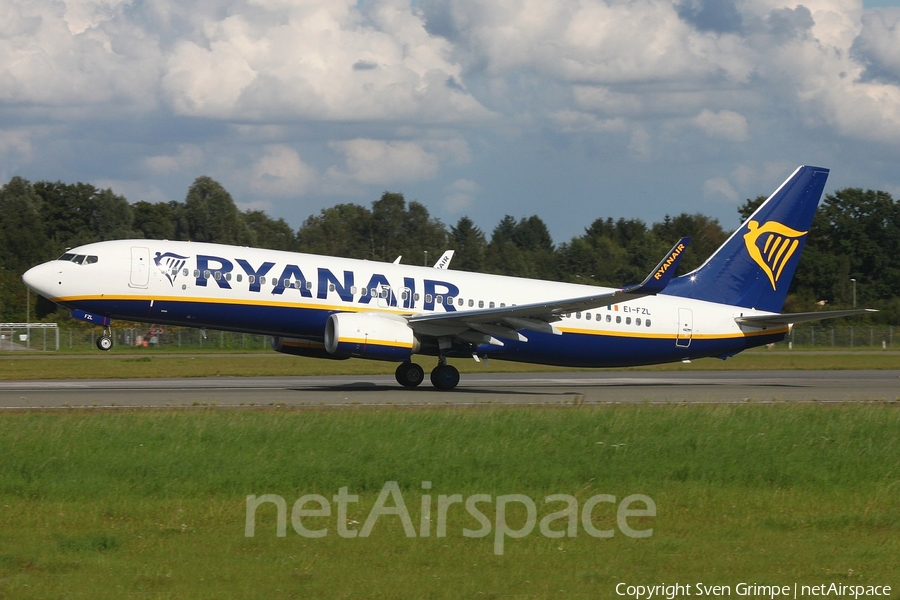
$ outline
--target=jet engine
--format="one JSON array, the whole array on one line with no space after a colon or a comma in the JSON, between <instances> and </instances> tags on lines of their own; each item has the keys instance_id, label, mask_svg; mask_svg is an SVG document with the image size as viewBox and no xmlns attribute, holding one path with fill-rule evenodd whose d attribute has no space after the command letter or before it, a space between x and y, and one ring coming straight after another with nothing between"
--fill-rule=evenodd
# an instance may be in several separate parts
<instances>
[{"instance_id":1,"label":"jet engine","mask_svg":"<svg viewBox=\"0 0 900 600\"><path fill-rule=\"evenodd\" d=\"M335 313L330 316L326 324L324 337L325 349L330 354L342 356L353 356L377 360L396 361L407 361L411 355L419 350L420 344L405 319L392 315L377 313Z\"/></svg>"}]
</instances>

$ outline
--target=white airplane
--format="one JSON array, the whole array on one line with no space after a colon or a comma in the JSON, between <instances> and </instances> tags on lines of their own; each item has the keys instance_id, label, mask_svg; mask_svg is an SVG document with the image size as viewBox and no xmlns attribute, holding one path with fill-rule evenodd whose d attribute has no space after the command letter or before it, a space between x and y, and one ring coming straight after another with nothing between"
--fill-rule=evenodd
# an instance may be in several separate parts
<instances>
[{"instance_id":1,"label":"white airplane","mask_svg":"<svg viewBox=\"0 0 900 600\"><path fill-rule=\"evenodd\" d=\"M863 313L865 309L779 315L829 170L805 165L796 170L701 267L681 277L672 277L690 239L681 239L642 283L618 289L446 270L443 258L433 268L203 243L137 239L93 243L69 250L58 259L33 267L22 276L29 289L72 310L73 316L105 327L97 346L104 351L111 348L110 319L217 329L273 336L273 349L283 353L329 359L363 358L399 362L395 377L402 386L415 387L424 380L424 369L411 360L416 353L438 357L430 378L436 389L451 390L459 383L459 371L446 361L450 357L494 358L532 363L586 367L616 367L682 361L703 357L726 358L748 348L783 340L793 323Z\"/></svg>"}]
</instances>

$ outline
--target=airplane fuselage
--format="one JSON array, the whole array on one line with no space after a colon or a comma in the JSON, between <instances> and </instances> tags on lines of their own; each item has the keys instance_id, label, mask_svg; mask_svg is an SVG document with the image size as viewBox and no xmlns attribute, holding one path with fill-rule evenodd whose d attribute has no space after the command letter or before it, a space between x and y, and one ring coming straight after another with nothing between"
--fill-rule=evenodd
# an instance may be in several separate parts
<instances>
[{"instance_id":1,"label":"airplane fuselage","mask_svg":"<svg viewBox=\"0 0 900 600\"><path fill-rule=\"evenodd\" d=\"M320 349L329 317L337 313L363 313L403 319L430 313L456 313L463 318L466 311L568 299L615 290L590 286L370 261L204 243L143 240L122 240L90 244L67 251L74 259L51 261L32 269L27 276L28 284L55 302L78 311L122 320L217 329L307 341ZM668 295L664 292L595 309L565 313L554 324L556 332L524 331L520 339L504 339L440 349L427 335L410 350L421 354L489 357L524 362L582 367L611 367L661 363L710 356L725 358L748 348L783 340L789 327L750 327L736 323L736 317L767 313L739 307Z\"/></svg>"}]
</instances>

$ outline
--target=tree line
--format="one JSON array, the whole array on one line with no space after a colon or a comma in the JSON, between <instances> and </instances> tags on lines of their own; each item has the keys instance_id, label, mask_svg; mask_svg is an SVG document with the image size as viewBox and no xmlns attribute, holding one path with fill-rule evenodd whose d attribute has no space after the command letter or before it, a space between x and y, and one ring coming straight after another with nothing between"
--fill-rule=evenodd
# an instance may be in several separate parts
<instances>
[{"instance_id":1,"label":"tree line","mask_svg":"<svg viewBox=\"0 0 900 600\"><path fill-rule=\"evenodd\" d=\"M488 234L466 216L450 227L430 215L425 205L388 191L368 207L350 203L334 205L308 217L296 231L283 219L274 219L259 210L241 211L223 185L206 176L195 179L183 201L130 203L125 197L84 183L34 182L14 176L0 191L0 321L22 321L26 316L26 291L20 275L31 266L61 255L66 249L90 242L128 238L187 240L242 245L390 262L401 256L405 264L432 264L446 249L455 249L452 269L617 287L640 281L679 237L688 235L694 238L680 265L680 274L699 266L730 234L717 220L701 214L680 214L649 225L640 219L597 218L572 240L555 244L544 221L537 215L519 218L507 215ZM784 310L809 311L819 306L846 307L852 305L852 279L856 279L857 305L882 309L871 322L899 323L900 315L900 205L888 192L846 188L825 197L816 215ZM742 220L749 216L765 197L748 199L738 210Z\"/></svg>"}]
</instances>

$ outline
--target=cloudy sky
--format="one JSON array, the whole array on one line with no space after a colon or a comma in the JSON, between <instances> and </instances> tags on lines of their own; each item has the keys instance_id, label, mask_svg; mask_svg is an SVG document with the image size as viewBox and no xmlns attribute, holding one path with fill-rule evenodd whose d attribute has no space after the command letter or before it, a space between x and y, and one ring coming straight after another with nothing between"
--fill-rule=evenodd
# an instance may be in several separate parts
<instances>
[{"instance_id":1,"label":"cloudy sky","mask_svg":"<svg viewBox=\"0 0 900 600\"><path fill-rule=\"evenodd\" d=\"M503 215L543 217L557 242L567 241L597 217L638 217L651 222L682 211L712 214L728 228L737 226L736 208L746 198L771 192L799 163L831 167L829 190L850 186L883 189L900 198L900 6L887 0L586 0L0 0L0 184L17 174L33 180L81 181L112 189L133 201L182 199L194 178L207 174L225 185L242 208L260 208L297 226L309 215L341 201L368 204L386 190L403 192L450 225L466 214L489 233Z\"/></svg>"}]
</instances>

